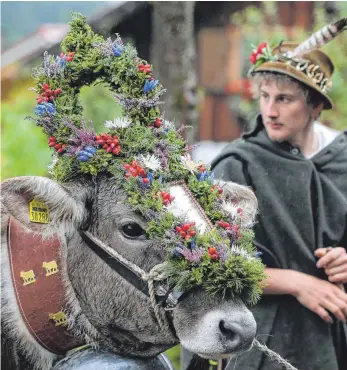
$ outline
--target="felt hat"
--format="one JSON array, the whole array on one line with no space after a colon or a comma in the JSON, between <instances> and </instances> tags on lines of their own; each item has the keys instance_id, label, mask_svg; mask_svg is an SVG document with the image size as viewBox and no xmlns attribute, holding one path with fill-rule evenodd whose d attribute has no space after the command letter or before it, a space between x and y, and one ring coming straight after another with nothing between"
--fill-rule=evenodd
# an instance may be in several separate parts
<instances>
[{"instance_id":1,"label":"felt hat","mask_svg":"<svg viewBox=\"0 0 347 370\"><path fill-rule=\"evenodd\" d=\"M331 78L334 70L334 66L328 55L318 49L331 40L346 28L347 24L347 17L335 23L327 25L300 44L293 42L282 42L278 45L272 48L265 42L260 44L252 53L250 60L253 65L249 73L251 75L262 72L272 72L287 75L304 84L319 93L324 102L324 109L332 109L333 103L328 93L332 86L332 82Z\"/></svg>"}]
</instances>

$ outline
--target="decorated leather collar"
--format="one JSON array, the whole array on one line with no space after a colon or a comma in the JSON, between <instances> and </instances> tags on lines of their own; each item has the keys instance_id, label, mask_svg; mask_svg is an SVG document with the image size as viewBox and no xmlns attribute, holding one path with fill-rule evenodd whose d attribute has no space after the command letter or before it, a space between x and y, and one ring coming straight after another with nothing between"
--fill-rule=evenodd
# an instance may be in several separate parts
<instances>
[{"instance_id":1,"label":"decorated leather collar","mask_svg":"<svg viewBox=\"0 0 347 370\"><path fill-rule=\"evenodd\" d=\"M23 320L30 333L37 342L48 351L61 355L83 343L77 341L67 330L67 304L62 274L62 262L60 254L60 242L57 236L45 240L38 234L26 231L16 220L10 217L8 225L8 246L11 274L18 306Z\"/></svg>"}]
</instances>

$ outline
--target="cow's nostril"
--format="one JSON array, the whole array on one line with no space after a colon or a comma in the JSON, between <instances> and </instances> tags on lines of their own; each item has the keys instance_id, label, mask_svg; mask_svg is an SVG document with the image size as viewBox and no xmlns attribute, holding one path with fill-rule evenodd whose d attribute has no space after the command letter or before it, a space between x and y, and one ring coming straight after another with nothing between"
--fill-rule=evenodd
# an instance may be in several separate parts
<instances>
[{"instance_id":1,"label":"cow's nostril","mask_svg":"<svg viewBox=\"0 0 347 370\"><path fill-rule=\"evenodd\" d=\"M236 350L239 346L241 342L241 329L236 323L228 322L221 320L219 324L219 328L224 338L223 337L224 340L227 344L230 349Z\"/></svg>"}]
</instances>

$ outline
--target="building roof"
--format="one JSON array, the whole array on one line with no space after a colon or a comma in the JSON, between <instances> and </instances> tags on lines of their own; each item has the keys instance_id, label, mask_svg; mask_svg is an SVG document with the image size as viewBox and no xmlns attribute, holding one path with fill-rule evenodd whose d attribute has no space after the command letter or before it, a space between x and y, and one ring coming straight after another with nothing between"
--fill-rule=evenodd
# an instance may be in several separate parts
<instances>
[{"instance_id":1,"label":"building roof","mask_svg":"<svg viewBox=\"0 0 347 370\"><path fill-rule=\"evenodd\" d=\"M69 28L67 24L42 24L37 31L31 34L10 47L3 52L1 56L1 64L3 68L15 62L20 61L25 62L25 61L34 57L41 53L43 49L44 50L48 49L53 45L62 40L66 34Z\"/></svg>"},{"instance_id":2,"label":"building roof","mask_svg":"<svg viewBox=\"0 0 347 370\"><path fill-rule=\"evenodd\" d=\"M69 29L68 24L43 24L39 29L2 52L1 57L1 68L3 68L17 62L25 63L43 54L44 51L55 48L58 46L65 36ZM122 21L128 16L132 14L135 10L147 4L147 1L113 1L115 2L110 2L108 6L88 18L88 23L99 32L102 31L108 33L111 28L116 24Z\"/></svg>"}]
</instances>

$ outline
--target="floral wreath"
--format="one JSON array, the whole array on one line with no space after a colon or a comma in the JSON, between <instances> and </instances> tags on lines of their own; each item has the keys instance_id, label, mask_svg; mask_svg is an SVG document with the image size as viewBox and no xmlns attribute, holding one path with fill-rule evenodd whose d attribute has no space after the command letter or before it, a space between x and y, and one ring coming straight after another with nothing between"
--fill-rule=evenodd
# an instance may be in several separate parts
<instances>
[{"instance_id":1,"label":"floral wreath","mask_svg":"<svg viewBox=\"0 0 347 370\"><path fill-rule=\"evenodd\" d=\"M92 177L102 173L114 178L127 194L129 204L148 221L146 232L148 238L166 240L167 248L166 260L168 281L184 291L195 286L202 286L207 292L241 298L247 304L255 304L261 295L261 282L265 278L264 267L252 243L254 235L250 227L243 226L241 222L242 210L238 205L223 199L223 188L214 183L213 175L203 163L196 163L188 155L190 148L172 122L165 120L159 108L161 96L165 90L153 74L152 66L137 56L135 48L129 44L124 45L119 36L113 41L93 33L85 18L74 12L70 30L61 45L63 51L57 58L45 52L43 65L34 70L33 75L36 82L37 105L35 109L36 118L27 117L43 129L48 138L48 145L53 151L53 164L49 167L50 173L58 182L66 182L82 176ZM79 98L81 86L106 83L112 95L123 108L123 117L104 122L108 132L97 133L83 120L83 110ZM175 191L184 188L191 200L204 217L207 227L203 229L189 219L189 211L185 217L175 212Z\"/></svg>"}]
</instances>

